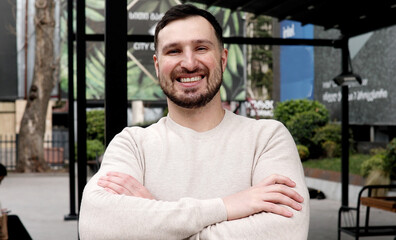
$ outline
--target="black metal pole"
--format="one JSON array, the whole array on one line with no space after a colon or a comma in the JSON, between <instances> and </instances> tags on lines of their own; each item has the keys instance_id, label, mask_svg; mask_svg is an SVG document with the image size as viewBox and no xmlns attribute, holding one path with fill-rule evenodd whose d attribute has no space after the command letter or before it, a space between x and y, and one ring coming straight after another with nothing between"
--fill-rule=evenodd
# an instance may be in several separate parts
<instances>
[{"instance_id":1,"label":"black metal pole","mask_svg":"<svg viewBox=\"0 0 396 240\"><path fill-rule=\"evenodd\" d=\"M86 140L86 78L85 70L86 66L86 52L85 29L86 25L85 14L85 0L78 0L76 5L77 9L77 28L76 32L77 54L77 122L78 120L77 129L78 144L77 147L78 171L78 205L80 209L83 190L86 184L87 178L87 156L86 151L87 147Z\"/></svg>"},{"instance_id":2,"label":"black metal pole","mask_svg":"<svg viewBox=\"0 0 396 240\"><path fill-rule=\"evenodd\" d=\"M108 145L112 138L124 128L127 126L127 109L128 105L127 92L127 0L106 0L105 13L106 18L105 27L105 101L105 121L106 125L105 130L105 136L106 146Z\"/></svg>"},{"instance_id":3,"label":"black metal pole","mask_svg":"<svg viewBox=\"0 0 396 240\"><path fill-rule=\"evenodd\" d=\"M341 171L342 193L342 206L348 206L349 204L349 145L349 104L348 100L349 90L347 85L341 87L341 96L342 94L341 102L342 100L341 107L341 119L342 127L341 125L342 137L342 148L341 167L342 173ZM342 53L342 72L345 73L349 71L349 58L348 39L345 39L342 48L341 47Z\"/></svg>"},{"instance_id":4,"label":"black metal pole","mask_svg":"<svg viewBox=\"0 0 396 240\"><path fill-rule=\"evenodd\" d=\"M67 42L68 48L68 112L68 131L69 137L68 141L69 145L69 184L70 206L70 213L64 217L64 220L77 220L76 207L75 179L75 165L74 130L74 68L73 63L74 47L74 42L73 33L74 35L73 26L73 0L68 0L67 7L67 12L68 20L67 18L68 34L68 38Z\"/></svg>"}]
</instances>

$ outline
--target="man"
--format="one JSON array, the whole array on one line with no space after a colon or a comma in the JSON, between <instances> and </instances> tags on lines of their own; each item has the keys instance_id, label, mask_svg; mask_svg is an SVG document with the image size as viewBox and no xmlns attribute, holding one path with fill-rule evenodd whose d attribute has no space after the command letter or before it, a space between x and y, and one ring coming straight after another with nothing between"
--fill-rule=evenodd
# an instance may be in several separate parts
<instances>
[{"instance_id":1,"label":"man","mask_svg":"<svg viewBox=\"0 0 396 240\"><path fill-rule=\"evenodd\" d=\"M85 188L80 213L79 229L80 239L306 239L309 225L309 197L296 147L287 129L281 124L273 120L254 120L236 115L222 108L219 90L226 65L228 52L223 47L221 27L210 13L189 5L179 5L170 9L156 27L154 64L160 84L167 97L169 115L148 128L128 127L115 137L106 150L100 170L89 182Z\"/></svg>"},{"instance_id":2,"label":"man","mask_svg":"<svg viewBox=\"0 0 396 240\"><path fill-rule=\"evenodd\" d=\"M1 202L0 203L0 240L4 240L8 239L8 234L7 217L7 213L6 209L2 209ZM0 162L0 184L7 175L7 171L6 167L2 164Z\"/></svg>"}]
</instances>

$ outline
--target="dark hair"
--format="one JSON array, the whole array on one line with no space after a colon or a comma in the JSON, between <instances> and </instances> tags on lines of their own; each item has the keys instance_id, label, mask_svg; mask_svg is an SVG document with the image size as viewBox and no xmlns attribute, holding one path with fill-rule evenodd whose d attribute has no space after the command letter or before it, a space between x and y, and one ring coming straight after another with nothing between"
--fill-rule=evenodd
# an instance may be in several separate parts
<instances>
[{"instance_id":1,"label":"dark hair","mask_svg":"<svg viewBox=\"0 0 396 240\"><path fill-rule=\"evenodd\" d=\"M7 171L6 167L2 164L0 162L0 176L7 176Z\"/></svg>"},{"instance_id":2,"label":"dark hair","mask_svg":"<svg viewBox=\"0 0 396 240\"><path fill-rule=\"evenodd\" d=\"M158 33L167 25L171 22L177 20L183 19L194 16L200 16L206 19L213 27L215 31L216 36L219 42L220 46L223 46L222 28L216 19L212 14L205 10L201 9L189 4L183 4L174 6L168 10L160 21L157 25L155 31L154 39L155 51L157 51Z\"/></svg>"}]
</instances>

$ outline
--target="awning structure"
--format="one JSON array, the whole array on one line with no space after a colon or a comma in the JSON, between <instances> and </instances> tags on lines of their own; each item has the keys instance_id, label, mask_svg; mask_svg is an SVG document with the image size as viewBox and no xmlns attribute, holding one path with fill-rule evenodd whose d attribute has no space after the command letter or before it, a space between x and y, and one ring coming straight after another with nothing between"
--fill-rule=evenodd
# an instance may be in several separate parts
<instances>
[{"instance_id":1,"label":"awning structure","mask_svg":"<svg viewBox=\"0 0 396 240\"><path fill-rule=\"evenodd\" d=\"M326 29L338 29L345 36L350 37L376 30L396 24L396 0L367 1L349 0L348 1L336 0L187 0L181 1L185 3L192 2L205 4L208 6L217 6L237 11L241 11L253 13L256 15L265 15L273 17L279 20L293 20L301 22L303 25L307 24L311 24L324 27Z\"/></svg>"}]
</instances>

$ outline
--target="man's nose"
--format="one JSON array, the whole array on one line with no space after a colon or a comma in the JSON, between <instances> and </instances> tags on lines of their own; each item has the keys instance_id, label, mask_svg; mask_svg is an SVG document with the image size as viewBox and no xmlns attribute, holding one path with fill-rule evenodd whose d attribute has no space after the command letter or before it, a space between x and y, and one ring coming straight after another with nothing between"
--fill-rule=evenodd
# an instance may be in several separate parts
<instances>
[{"instance_id":1,"label":"man's nose","mask_svg":"<svg viewBox=\"0 0 396 240\"><path fill-rule=\"evenodd\" d=\"M191 51L185 51L184 54L183 58L181 62L181 67L184 68L189 71L193 71L197 68L198 64L195 54Z\"/></svg>"}]
</instances>

